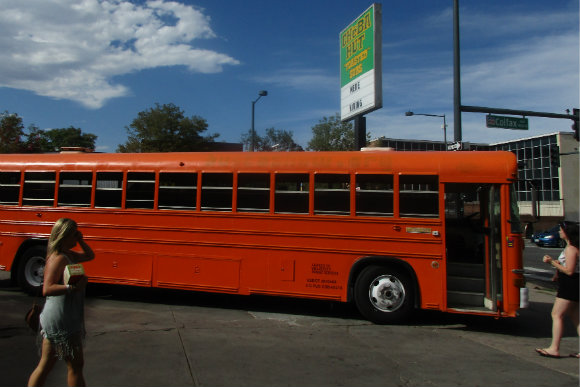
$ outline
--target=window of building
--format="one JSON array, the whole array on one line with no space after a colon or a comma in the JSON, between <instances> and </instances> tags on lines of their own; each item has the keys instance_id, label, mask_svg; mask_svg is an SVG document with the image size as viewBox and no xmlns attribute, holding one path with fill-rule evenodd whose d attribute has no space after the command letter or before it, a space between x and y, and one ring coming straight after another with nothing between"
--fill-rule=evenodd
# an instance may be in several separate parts
<instances>
[{"instance_id":1,"label":"window of building","mask_svg":"<svg viewBox=\"0 0 580 387\"><path fill-rule=\"evenodd\" d=\"M557 182L559 174L558 166L552 165L550 156L551 148L558 143L556 134L544 137L519 141L507 144L498 145L495 149L502 150L510 150L517 155L518 169L518 174L517 195L518 201L531 201L531 182L538 188L538 200L543 201L558 201L560 197L559 186L554 183L554 178Z\"/></svg>"}]
</instances>

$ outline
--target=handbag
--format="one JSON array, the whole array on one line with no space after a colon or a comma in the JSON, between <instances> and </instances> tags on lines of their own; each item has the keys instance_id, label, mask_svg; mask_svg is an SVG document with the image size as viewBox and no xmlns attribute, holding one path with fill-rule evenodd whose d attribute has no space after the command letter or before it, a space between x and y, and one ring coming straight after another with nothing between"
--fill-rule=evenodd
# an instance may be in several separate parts
<instances>
[{"instance_id":1,"label":"handbag","mask_svg":"<svg viewBox=\"0 0 580 387\"><path fill-rule=\"evenodd\" d=\"M33 306L29 309L25 315L25 321L28 327L35 332L37 332L39 328L40 322L40 315L42 311L43 307L39 305L35 302L33 302Z\"/></svg>"}]
</instances>

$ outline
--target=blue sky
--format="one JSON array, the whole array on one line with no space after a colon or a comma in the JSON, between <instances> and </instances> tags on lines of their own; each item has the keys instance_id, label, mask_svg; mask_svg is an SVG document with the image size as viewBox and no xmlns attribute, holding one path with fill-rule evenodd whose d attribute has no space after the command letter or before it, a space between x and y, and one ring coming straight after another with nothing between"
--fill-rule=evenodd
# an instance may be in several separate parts
<instances>
[{"instance_id":1,"label":"blue sky","mask_svg":"<svg viewBox=\"0 0 580 387\"><path fill-rule=\"evenodd\" d=\"M97 135L97 151L112 152L127 139L126 128L140 112L159 104L174 103L189 116L198 115L208 120L208 134L219 133L221 141L238 142L251 125L251 103L262 89L269 92L256 103L256 132L262 135L270 127L293 132L295 141L305 147L312 136L311 128L324 117L340 112L339 33L373 2L337 0L183 0L179 1L65 0L2 0L0 19L0 110L21 115L25 126L35 125L42 129L74 126ZM577 0L460 0L462 104L557 113L579 106L579 9ZM442 119L422 116L406 117L405 112L447 115L448 139L453 139L453 0L408 0L383 2L383 108L367 115L367 129L373 138L382 137L443 141ZM495 142L561 131L570 131L571 121L530 117L528 132L485 128L485 113L462 113L463 140L471 142Z\"/></svg>"}]
</instances>

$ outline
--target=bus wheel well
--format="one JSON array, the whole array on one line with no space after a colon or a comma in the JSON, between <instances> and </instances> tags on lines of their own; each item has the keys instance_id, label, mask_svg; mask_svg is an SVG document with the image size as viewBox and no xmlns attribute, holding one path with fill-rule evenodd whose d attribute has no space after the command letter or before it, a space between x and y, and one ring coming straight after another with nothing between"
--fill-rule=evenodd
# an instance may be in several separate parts
<instances>
[{"instance_id":1,"label":"bus wheel well","mask_svg":"<svg viewBox=\"0 0 580 387\"><path fill-rule=\"evenodd\" d=\"M19 267L22 262L22 258L27 250L33 247L37 247L38 246L46 248L48 243L48 241L41 239L28 239L22 243L19 248L14 258L13 264L11 268L11 284L16 285L18 281L18 277Z\"/></svg>"},{"instance_id":2,"label":"bus wheel well","mask_svg":"<svg viewBox=\"0 0 580 387\"><path fill-rule=\"evenodd\" d=\"M364 269L369 266L379 266L397 269L407 274L413 283L414 290L414 298L413 302L415 308L419 307L421 303L420 297L421 299L416 273L409 263L399 258L394 257L376 256L371 257L364 257L359 259L352 267L349 275L347 301L350 302L354 300L354 287L357 279Z\"/></svg>"}]
</instances>

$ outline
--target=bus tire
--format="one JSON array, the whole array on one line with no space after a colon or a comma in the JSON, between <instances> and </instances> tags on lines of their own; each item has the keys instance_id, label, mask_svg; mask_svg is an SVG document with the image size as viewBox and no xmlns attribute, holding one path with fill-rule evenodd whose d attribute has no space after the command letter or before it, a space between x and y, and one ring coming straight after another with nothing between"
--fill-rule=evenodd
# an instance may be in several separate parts
<instances>
[{"instance_id":1,"label":"bus tire","mask_svg":"<svg viewBox=\"0 0 580 387\"><path fill-rule=\"evenodd\" d=\"M30 295L34 295L38 296L42 295L42 288L44 276L44 271L46 258L46 248L42 246L34 246L27 249L24 253L20 261L18 268L18 283L23 290Z\"/></svg>"},{"instance_id":2,"label":"bus tire","mask_svg":"<svg viewBox=\"0 0 580 387\"><path fill-rule=\"evenodd\" d=\"M368 266L361 272L356 281L354 292L355 302L359 311L365 318L374 323L379 324L387 324L403 322L409 318L413 310L414 291L410 277L405 273L399 269L386 266Z\"/></svg>"}]
</instances>

